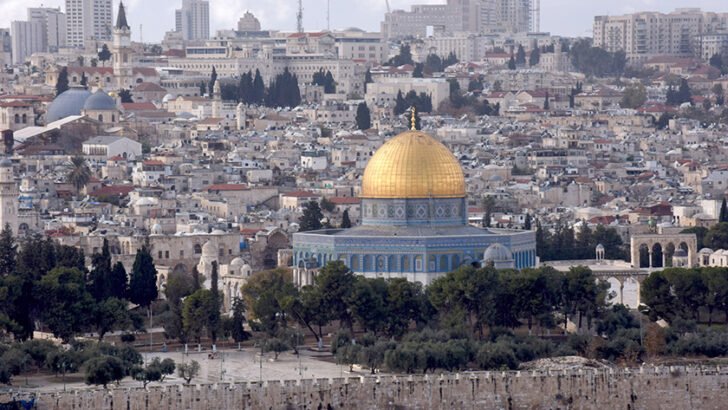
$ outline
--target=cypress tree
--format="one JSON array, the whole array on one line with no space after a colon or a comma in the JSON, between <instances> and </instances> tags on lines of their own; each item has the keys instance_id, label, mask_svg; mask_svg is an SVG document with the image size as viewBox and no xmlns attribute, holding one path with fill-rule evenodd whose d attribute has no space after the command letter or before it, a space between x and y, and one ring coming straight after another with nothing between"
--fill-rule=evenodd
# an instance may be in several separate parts
<instances>
[{"instance_id":1,"label":"cypress tree","mask_svg":"<svg viewBox=\"0 0 728 410\"><path fill-rule=\"evenodd\" d=\"M719 217L719 222L728 222L728 207L726 202L726 198L724 197L722 201Z\"/></svg>"},{"instance_id":2,"label":"cypress tree","mask_svg":"<svg viewBox=\"0 0 728 410\"><path fill-rule=\"evenodd\" d=\"M361 130L365 130L371 128L371 124L370 111L366 103L363 102L358 105L357 109L356 120L357 127Z\"/></svg>"},{"instance_id":3,"label":"cypress tree","mask_svg":"<svg viewBox=\"0 0 728 410\"><path fill-rule=\"evenodd\" d=\"M349 216L348 209L345 209L342 216L342 221L341 228L351 228L351 222Z\"/></svg>"},{"instance_id":4,"label":"cypress tree","mask_svg":"<svg viewBox=\"0 0 728 410\"><path fill-rule=\"evenodd\" d=\"M211 280L211 291L213 298L213 306L210 312L209 321L207 325L213 345L216 343L218 331L220 326L220 316L221 300L218 287L218 265L217 261L212 261Z\"/></svg>"},{"instance_id":5,"label":"cypress tree","mask_svg":"<svg viewBox=\"0 0 728 410\"><path fill-rule=\"evenodd\" d=\"M515 70L516 68L516 62L513 56L512 55L508 63L508 68L511 70Z\"/></svg>"},{"instance_id":6,"label":"cypress tree","mask_svg":"<svg viewBox=\"0 0 728 410\"><path fill-rule=\"evenodd\" d=\"M92 283L91 286L91 293L98 302L108 297L109 285L107 281L111 273L111 258L108 245L108 240L104 238L101 254L97 253L92 256L92 262L93 268L89 275Z\"/></svg>"},{"instance_id":7,"label":"cypress tree","mask_svg":"<svg viewBox=\"0 0 728 410\"><path fill-rule=\"evenodd\" d=\"M209 84L208 89L210 92L211 93L213 92L214 86L217 80L218 75L217 74L216 69L213 65L212 70Z\"/></svg>"},{"instance_id":8,"label":"cypress tree","mask_svg":"<svg viewBox=\"0 0 728 410\"><path fill-rule=\"evenodd\" d=\"M516 55L515 60L516 65L521 66L525 65L526 63L526 58L525 51L522 45L519 45Z\"/></svg>"},{"instance_id":9,"label":"cypress tree","mask_svg":"<svg viewBox=\"0 0 728 410\"><path fill-rule=\"evenodd\" d=\"M259 69L256 69L255 76L253 81L252 104L263 104L265 97L265 86L261 75Z\"/></svg>"},{"instance_id":10,"label":"cypress tree","mask_svg":"<svg viewBox=\"0 0 728 410\"><path fill-rule=\"evenodd\" d=\"M9 224L6 224L0 234L0 277L6 277L15 271L17 254L17 246L16 241L13 235L12 229Z\"/></svg>"},{"instance_id":11,"label":"cypress tree","mask_svg":"<svg viewBox=\"0 0 728 410\"><path fill-rule=\"evenodd\" d=\"M68 74L67 67L63 67L60 72L55 86L56 90L56 96L57 96L69 89Z\"/></svg>"},{"instance_id":12,"label":"cypress tree","mask_svg":"<svg viewBox=\"0 0 728 410\"><path fill-rule=\"evenodd\" d=\"M192 270L192 280L193 278L192 287L193 288L192 293L196 292L196 291L201 289L201 285L199 273L196 265L195 265Z\"/></svg>"},{"instance_id":13,"label":"cypress tree","mask_svg":"<svg viewBox=\"0 0 728 410\"><path fill-rule=\"evenodd\" d=\"M402 94L401 90L398 92L393 110L394 115L400 115L404 113L406 109L406 102Z\"/></svg>"},{"instance_id":14,"label":"cypress tree","mask_svg":"<svg viewBox=\"0 0 728 410\"><path fill-rule=\"evenodd\" d=\"M156 285L157 279L157 271L154 265L153 258L147 246L145 244L141 249L137 251L129 283L129 292L130 300L134 303L144 307L149 307L153 301L158 297L158 290Z\"/></svg>"},{"instance_id":15,"label":"cypress tree","mask_svg":"<svg viewBox=\"0 0 728 410\"><path fill-rule=\"evenodd\" d=\"M119 299L127 299L128 277L124 266L121 262L117 262L113 267L107 280L105 281L108 287L108 297L115 297Z\"/></svg>"}]
</instances>

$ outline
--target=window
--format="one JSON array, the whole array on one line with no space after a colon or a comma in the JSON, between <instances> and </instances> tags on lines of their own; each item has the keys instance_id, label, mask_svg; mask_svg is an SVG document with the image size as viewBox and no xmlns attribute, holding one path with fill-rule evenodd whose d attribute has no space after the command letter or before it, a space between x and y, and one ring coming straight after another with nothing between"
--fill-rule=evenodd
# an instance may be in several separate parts
<instances>
[{"instance_id":1,"label":"window","mask_svg":"<svg viewBox=\"0 0 728 410\"><path fill-rule=\"evenodd\" d=\"M169 251L167 251L169 250L165 251L165 258L168 259L169 259Z\"/></svg>"},{"instance_id":2,"label":"window","mask_svg":"<svg viewBox=\"0 0 728 410\"><path fill-rule=\"evenodd\" d=\"M162 251L158 251L158 259L161 259L163 254L163 253Z\"/></svg>"},{"instance_id":3,"label":"window","mask_svg":"<svg viewBox=\"0 0 728 410\"><path fill-rule=\"evenodd\" d=\"M194 247L194 253L196 254L200 254L202 252L201 247L199 244L195 244Z\"/></svg>"}]
</instances>

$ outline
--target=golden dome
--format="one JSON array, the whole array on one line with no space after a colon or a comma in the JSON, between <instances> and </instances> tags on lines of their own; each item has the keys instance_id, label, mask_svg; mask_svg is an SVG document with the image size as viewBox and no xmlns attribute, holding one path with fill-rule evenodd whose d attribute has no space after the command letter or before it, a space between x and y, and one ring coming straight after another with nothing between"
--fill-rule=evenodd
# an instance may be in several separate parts
<instances>
[{"instance_id":1,"label":"golden dome","mask_svg":"<svg viewBox=\"0 0 728 410\"><path fill-rule=\"evenodd\" d=\"M465 196L465 180L460 164L447 147L433 137L421 131L406 131L389 140L378 149L370 160L364 172L360 197L367 198L453 198Z\"/></svg>"}]
</instances>

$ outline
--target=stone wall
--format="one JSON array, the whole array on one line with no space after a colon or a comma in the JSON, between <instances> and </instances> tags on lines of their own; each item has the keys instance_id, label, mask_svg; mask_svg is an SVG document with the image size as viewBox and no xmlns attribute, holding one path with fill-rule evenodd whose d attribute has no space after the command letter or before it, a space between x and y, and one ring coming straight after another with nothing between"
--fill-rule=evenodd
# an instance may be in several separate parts
<instances>
[{"instance_id":1,"label":"stone wall","mask_svg":"<svg viewBox=\"0 0 728 410\"><path fill-rule=\"evenodd\" d=\"M111 389L85 389L64 393L41 393L37 398L37 409L150 409L155 410L178 409L316 409L339 408L368 409L485 409L489 408L510 409L570 408L587 409L647 409L668 408L715 409L724 408L728 398L728 368L708 367L672 367L617 370L587 370L539 372L480 372L449 375L358 377L293 381L270 381L260 384L255 382L196 385L172 385L160 387ZM4 392L0 397L0 403L16 398Z\"/></svg>"}]
</instances>

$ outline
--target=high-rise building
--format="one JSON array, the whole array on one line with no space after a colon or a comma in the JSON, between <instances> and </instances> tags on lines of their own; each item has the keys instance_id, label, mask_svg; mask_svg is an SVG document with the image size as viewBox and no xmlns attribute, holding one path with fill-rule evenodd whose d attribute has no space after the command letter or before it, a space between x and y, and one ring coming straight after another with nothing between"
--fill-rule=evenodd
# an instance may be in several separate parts
<instances>
[{"instance_id":1,"label":"high-rise building","mask_svg":"<svg viewBox=\"0 0 728 410\"><path fill-rule=\"evenodd\" d=\"M175 31L183 33L184 40L192 40L205 39L209 38L210 29L209 24L209 2L206 0L183 0L182 4L182 8L175 11Z\"/></svg>"},{"instance_id":2,"label":"high-rise building","mask_svg":"<svg viewBox=\"0 0 728 410\"><path fill-rule=\"evenodd\" d=\"M386 14L380 28L387 39L401 38L409 36L424 37L428 31L428 27L432 27L433 31L451 34L460 33L500 32L517 33L539 31L539 8L540 0L448 0L445 5L412 5L411 11L395 10Z\"/></svg>"},{"instance_id":3,"label":"high-rise building","mask_svg":"<svg viewBox=\"0 0 728 410\"><path fill-rule=\"evenodd\" d=\"M25 59L34 53L43 51L43 35L42 26L39 22L19 21L12 21L11 26L12 56L12 64L21 64L25 62Z\"/></svg>"},{"instance_id":4,"label":"high-rise building","mask_svg":"<svg viewBox=\"0 0 728 410\"><path fill-rule=\"evenodd\" d=\"M69 46L78 47L83 47L86 40L106 41L110 41L112 37L113 15L113 7L112 0L66 0L66 41Z\"/></svg>"},{"instance_id":5,"label":"high-rise building","mask_svg":"<svg viewBox=\"0 0 728 410\"><path fill-rule=\"evenodd\" d=\"M41 23L43 35L43 50L49 52L57 52L58 48L66 45L66 15L60 11L60 8L28 8L28 21Z\"/></svg>"},{"instance_id":6,"label":"high-rise building","mask_svg":"<svg viewBox=\"0 0 728 410\"><path fill-rule=\"evenodd\" d=\"M594 46L599 47L611 52L623 50L630 62L641 62L655 56L672 56L685 57L700 56L702 49L701 41L706 34L723 33L728 33L728 13L704 12L697 8L682 8L666 14L655 12L641 12L618 16L595 16L593 30Z\"/></svg>"},{"instance_id":7,"label":"high-rise building","mask_svg":"<svg viewBox=\"0 0 728 410\"><path fill-rule=\"evenodd\" d=\"M245 32L253 32L261 30L261 25L258 19L251 13L248 10L244 15L244 16L239 19L237 27L238 27L238 31Z\"/></svg>"},{"instance_id":8,"label":"high-rise building","mask_svg":"<svg viewBox=\"0 0 728 410\"><path fill-rule=\"evenodd\" d=\"M11 38L10 29L4 28L0 28L0 68L1 68L12 63L12 43Z\"/></svg>"}]
</instances>

